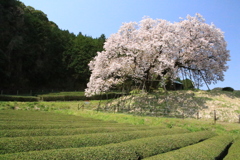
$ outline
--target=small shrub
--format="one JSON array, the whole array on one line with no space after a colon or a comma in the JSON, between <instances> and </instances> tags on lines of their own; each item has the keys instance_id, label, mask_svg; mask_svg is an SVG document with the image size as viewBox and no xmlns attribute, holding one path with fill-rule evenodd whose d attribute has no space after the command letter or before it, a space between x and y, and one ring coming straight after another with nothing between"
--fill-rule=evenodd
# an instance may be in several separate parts
<instances>
[{"instance_id":1,"label":"small shrub","mask_svg":"<svg viewBox=\"0 0 240 160\"><path fill-rule=\"evenodd\" d=\"M5 95L0 95L0 101L13 101L26 102L30 102L39 101L39 98L38 97L30 96L19 96Z\"/></svg>"},{"instance_id":2,"label":"small shrub","mask_svg":"<svg viewBox=\"0 0 240 160\"><path fill-rule=\"evenodd\" d=\"M224 87L223 89L222 87L222 91L228 91L233 92L235 90L231 87Z\"/></svg>"},{"instance_id":3,"label":"small shrub","mask_svg":"<svg viewBox=\"0 0 240 160\"><path fill-rule=\"evenodd\" d=\"M211 90L213 91L221 91L223 89L220 87L216 87Z\"/></svg>"},{"instance_id":4,"label":"small shrub","mask_svg":"<svg viewBox=\"0 0 240 160\"><path fill-rule=\"evenodd\" d=\"M189 79L185 79L181 81L183 85L183 88L187 90L192 89L194 89L193 81Z\"/></svg>"},{"instance_id":5,"label":"small shrub","mask_svg":"<svg viewBox=\"0 0 240 160\"><path fill-rule=\"evenodd\" d=\"M131 91L130 90L130 94L135 95L133 94L138 94L142 91L139 89L135 89Z\"/></svg>"}]
</instances>

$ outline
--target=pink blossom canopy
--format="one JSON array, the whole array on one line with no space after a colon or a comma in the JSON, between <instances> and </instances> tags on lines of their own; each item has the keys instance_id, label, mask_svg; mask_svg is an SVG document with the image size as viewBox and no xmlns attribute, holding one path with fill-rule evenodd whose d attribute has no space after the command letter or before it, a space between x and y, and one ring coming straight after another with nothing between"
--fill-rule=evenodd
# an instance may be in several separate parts
<instances>
[{"instance_id":1,"label":"pink blossom canopy","mask_svg":"<svg viewBox=\"0 0 240 160\"><path fill-rule=\"evenodd\" d=\"M139 23L135 22L125 23L122 25L117 33L111 35L104 44L104 51L98 52L97 56L88 64L92 73L85 93L88 96L108 91L112 86L123 83L126 79L130 79L140 81L152 80L157 77L163 79L167 77L173 79L177 77L180 77L183 72L186 73L194 79L198 79L198 83L202 83L202 80L209 84L224 80L224 72L229 68L226 64L229 59L229 52L226 48L227 44L224 38L223 32L212 24L206 24L204 19L199 13L195 17L187 16L188 18L179 22L171 23L165 20L157 19L155 20L145 16Z\"/></svg>"}]
</instances>

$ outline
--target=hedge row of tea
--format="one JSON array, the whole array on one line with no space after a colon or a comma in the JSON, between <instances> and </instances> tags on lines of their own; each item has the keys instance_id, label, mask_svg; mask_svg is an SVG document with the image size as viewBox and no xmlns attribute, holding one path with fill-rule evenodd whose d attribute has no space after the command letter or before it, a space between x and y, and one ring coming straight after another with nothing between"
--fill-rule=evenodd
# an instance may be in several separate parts
<instances>
[{"instance_id":1,"label":"hedge row of tea","mask_svg":"<svg viewBox=\"0 0 240 160\"><path fill-rule=\"evenodd\" d=\"M137 126L128 124L121 124L114 122L110 122L70 115L59 114L55 113L35 111L0 110L0 159L12 160L19 159L25 160L32 159L92 159L142 159L156 156L167 156L167 159L170 159L168 154L173 155L177 154L177 160L181 155L193 160L196 153L199 158L206 156L205 153L211 157L219 157L223 151L232 141L232 137L228 136L218 136L216 133L209 131L189 132L188 130L180 128L168 128L150 127L142 125ZM229 155L231 152L233 146L232 153L236 154L240 143L236 141L230 148ZM200 151L195 153L189 150L193 150ZM235 150L233 145L236 145ZM210 150L212 152L206 152Z\"/></svg>"},{"instance_id":2,"label":"hedge row of tea","mask_svg":"<svg viewBox=\"0 0 240 160\"><path fill-rule=\"evenodd\" d=\"M59 159L140 159L166 152L187 146L212 137L217 135L215 133L207 131L200 131L202 132L188 133L171 135L150 137L137 139L113 144L113 143L106 145L91 147L71 148L59 149L55 149L41 151L23 152L1 155L0 159Z\"/></svg>"},{"instance_id":3,"label":"hedge row of tea","mask_svg":"<svg viewBox=\"0 0 240 160\"><path fill-rule=\"evenodd\" d=\"M0 110L0 130L14 130L18 129L22 130L43 129L61 129L68 128L66 129L75 128L82 128L103 127L132 127L135 125L125 124L121 124L114 122L103 121L89 118L85 118L71 115L58 114L54 114L49 112L33 111L26 111L6 110Z\"/></svg>"},{"instance_id":4,"label":"hedge row of tea","mask_svg":"<svg viewBox=\"0 0 240 160\"><path fill-rule=\"evenodd\" d=\"M223 157L222 153L223 153L227 146L231 144L233 140L232 136L217 136L212 138L211 138L200 143L182 148L174 151L169 152L162 154L157 155L152 157L146 158L146 160L189 160L199 160L222 159Z\"/></svg>"},{"instance_id":5,"label":"hedge row of tea","mask_svg":"<svg viewBox=\"0 0 240 160\"><path fill-rule=\"evenodd\" d=\"M27 102L44 101L74 101L91 100L101 100L117 98L123 95L122 94L112 93L111 93L109 94L96 95L91 97L87 97L83 95L51 95L51 94L35 96L20 96L4 95L0 95L0 101L14 101Z\"/></svg>"},{"instance_id":6,"label":"hedge row of tea","mask_svg":"<svg viewBox=\"0 0 240 160\"><path fill-rule=\"evenodd\" d=\"M45 123L53 122L68 123L78 122L80 123L84 121L99 122L103 122L103 121L95 119L83 117L75 116L71 115L59 114L54 114L50 112L41 112L18 110L19 111L11 110L0 110L0 121L7 121L8 123L12 121L20 123L21 122L25 122L34 123L32 122ZM105 122L108 123L110 122Z\"/></svg>"},{"instance_id":7,"label":"hedge row of tea","mask_svg":"<svg viewBox=\"0 0 240 160\"><path fill-rule=\"evenodd\" d=\"M12 123L6 124L0 124L0 130L13 129L53 129L70 128L81 128L98 127L122 127L126 125L124 124L107 123L101 122L87 122L79 124L77 123L67 124L55 123L57 124L52 123L46 124L32 123L30 124L26 122L24 123L17 123L16 121L16 124L10 124Z\"/></svg>"},{"instance_id":8,"label":"hedge row of tea","mask_svg":"<svg viewBox=\"0 0 240 160\"><path fill-rule=\"evenodd\" d=\"M16 110L0 110L0 121L4 121L8 124L12 123L13 124L39 124L60 124L64 125L77 124L91 123L95 123L106 124L106 123L111 124L117 124L116 122L112 121L104 121L96 119L78 116L63 114L59 114L50 112L38 111ZM126 127L126 125L130 126L134 126L129 124L124 124ZM5 123L0 123L3 124ZM118 124L121 125L123 124Z\"/></svg>"},{"instance_id":9,"label":"hedge row of tea","mask_svg":"<svg viewBox=\"0 0 240 160\"><path fill-rule=\"evenodd\" d=\"M45 95L39 96L40 98L40 100L45 101L68 101L85 100L101 100L117 98L121 96L121 94L111 93L109 94L95 95L91 97L87 97L83 95L78 95L80 96L76 95Z\"/></svg>"},{"instance_id":10,"label":"hedge row of tea","mask_svg":"<svg viewBox=\"0 0 240 160\"><path fill-rule=\"evenodd\" d=\"M32 102L39 101L40 99L39 97L29 96L19 96L5 95L0 95L0 101L12 101L27 102Z\"/></svg>"},{"instance_id":11,"label":"hedge row of tea","mask_svg":"<svg viewBox=\"0 0 240 160\"><path fill-rule=\"evenodd\" d=\"M153 130L162 129L159 127L134 127L126 126L120 127L116 126L112 127L107 126L109 127L96 127L78 128L74 128L50 129L23 129L25 130L20 129L2 130L0 130L0 137L15 137L34 136L60 136L84 134L97 133L108 133L112 132L129 131L133 131L140 130L138 131L145 130Z\"/></svg>"},{"instance_id":12,"label":"hedge row of tea","mask_svg":"<svg viewBox=\"0 0 240 160\"><path fill-rule=\"evenodd\" d=\"M2 146L0 152L0 154L20 152L35 151L45 150L52 149L71 148L75 148L93 146L99 146L112 143L117 143L131 140L140 138L156 136L175 134L180 133L184 133L188 132L187 130L183 129L157 129L159 130L141 131L134 131L122 132L122 131L115 133L104 133L86 134L66 136L51 136L29 137L6 138L3 138L0 142L0 146Z\"/></svg>"},{"instance_id":13,"label":"hedge row of tea","mask_svg":"<svg viewBox=\"0 0 240 160\"><path fill-rule=\"evenodd\" d=\"M229 148L227 156L223 159L226 160L235 160L240 158L240 137L237 138L239 139L236 139L230 148Z\"/></svg>"}]
</instances>

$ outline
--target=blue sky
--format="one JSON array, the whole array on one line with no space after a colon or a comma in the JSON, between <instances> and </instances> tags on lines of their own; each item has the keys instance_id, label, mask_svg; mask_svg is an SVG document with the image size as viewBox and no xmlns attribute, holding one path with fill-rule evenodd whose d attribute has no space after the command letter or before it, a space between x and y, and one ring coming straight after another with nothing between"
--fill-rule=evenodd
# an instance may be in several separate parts
<instances>
[{"instance_id":1,"label":"blue sky","mask_svg":"<svg viewBox=\"0 0 240 160\"><path fill-rule=\"evenodd\" d=\"M107 38L112 34L117 32L122 23L125 22L135 21L139 22L143 16L148 16L154 19L165 19L172 22L178 22L180 17L186 17L188 14L192 16L196 13L200 13L206 19L206 23L210 24L212 22L225 33L225 40L227 41L228 45L227 49L230 50L231 59L228 63L229 68L225 74L225 80L214 85L210 85L211 89L215 87L225 87L229 86L234 88L236 90L240 90L240 14L240 0L68 0L70 1L62 0L19 0L26 5L42 11L47 15L49 19L57 24L61 29L68 30L76 34L80 32L83 34L94 37L98 37L102 34L105 34ZM208 89L205 85L202 89Z\"/></svg>"}]
</instances>

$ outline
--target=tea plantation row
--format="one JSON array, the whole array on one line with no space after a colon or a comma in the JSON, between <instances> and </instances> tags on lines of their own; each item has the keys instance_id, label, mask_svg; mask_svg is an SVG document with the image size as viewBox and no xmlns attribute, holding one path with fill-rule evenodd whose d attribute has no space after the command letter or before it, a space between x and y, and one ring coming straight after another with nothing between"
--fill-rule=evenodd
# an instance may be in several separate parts
<instances>
[{"instance_id":1,"label":"tea plantation row","mask_svg":"<svg viewBox=\"0 0 240 160\"><path fill-rule=\"evenodd\" d=\"M120 93L111 93L99 95L95 95L91 97L86 97L84 94L84 92L62 92L58 93L51 93L42 95L42 94L36 96L32 96L10 95L0 95L0 101L11 101L28 102L47 101L73 101L90 100L100 100L117 98L122 96L124 94Z\"/></svg>"},{"instance_id":2,"label":"tea plantation row","mask_svg":"<svg viewBox=\"0 0 240 160\"><path fill-rule=\"evenodd\" d=\"M0 115L0 159L12 160L19 159L25 160L32 159L108 159L184 159L215 159L224 157L227 149L230 147L228 154L225 158L229 160L239 157L239 153L240 139L234 141L231 135L220 136L211 131L207 131L191 132L182 128L166 128L131 125L112 122L102 121L94 119L46 112L34 111L1 110Z\"/></svg>"}]
</instances>

